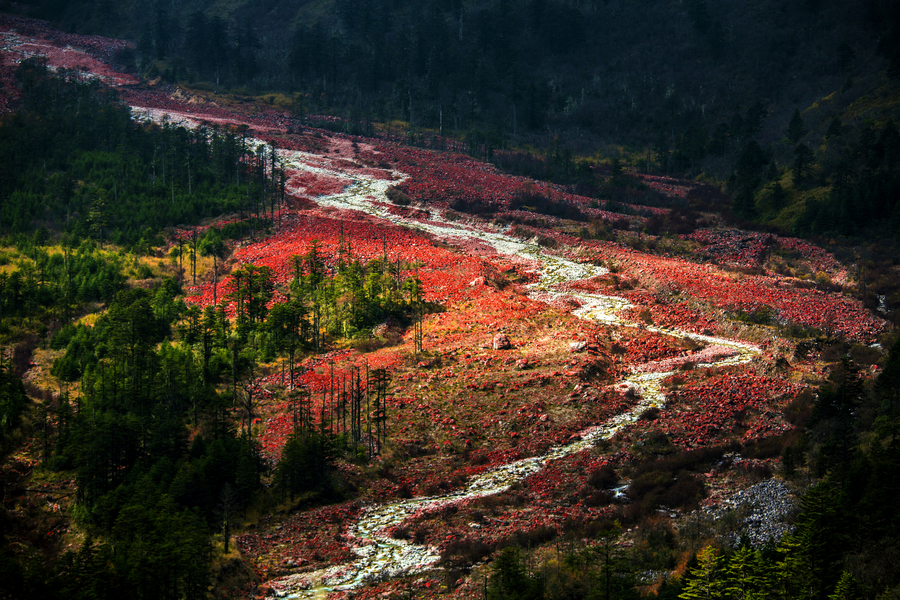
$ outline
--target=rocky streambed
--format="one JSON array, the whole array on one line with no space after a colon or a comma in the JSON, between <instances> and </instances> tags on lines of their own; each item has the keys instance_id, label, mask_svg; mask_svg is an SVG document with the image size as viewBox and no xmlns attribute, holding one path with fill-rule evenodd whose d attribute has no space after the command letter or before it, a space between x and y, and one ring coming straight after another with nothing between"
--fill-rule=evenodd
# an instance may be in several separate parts
<instances>
[{"instance_id":1,"label":"rocky streambed","mask_svg":"<svg viewBox=\"0 0 900 600\"><path fill-rule=\"evenodd\" d=\"M616 384L630 389L641 398L632 409L581 432L573 442L550 449L547 453L501 465L470 479L464 487L446 494L406 499L368 507L346 533L358 558L352 563L271 580L268 584L277 597L318 597L331 591L349 590L375 580L413 574L433 568L439 557L434 548L390 537L390 531L414 515L438 509L446 505L500 493L554 461L591 448L597 441L608 438L637 420L645 410L664 405L665 397L661 389L662 381L674 373L674 369L654 369L651 363ZM288 169L300 172L306 171L352 179L353 183L340 193L316 199L321 206L358 211L404 226L424 231L450 243L476 242L492 247L497 253L520 260L538 274L538 280L529 287L529 293L537 299L552 300L561 296L573 297L581 304L574 314L582 318L622 327L639 327L618 315L631 306L625 299L597 294L560 292L558 285L600 276L608 272L604 267L578 262L547 252L544 248L510 236L499 230L490 231L446 220L434 211L425 220L408 218L389 212L385 193L388 187L397 183L345 172L332 172L322 167L319 161L314 167L305 163L305 154L282 151ZM648 330L679 338L688 338L716 346L719 350L708 363L700 363L698 367L731 365L747 362L760 352L755 346L737 341L659 327L644 327Z\"/></svg>"}]
</instances>

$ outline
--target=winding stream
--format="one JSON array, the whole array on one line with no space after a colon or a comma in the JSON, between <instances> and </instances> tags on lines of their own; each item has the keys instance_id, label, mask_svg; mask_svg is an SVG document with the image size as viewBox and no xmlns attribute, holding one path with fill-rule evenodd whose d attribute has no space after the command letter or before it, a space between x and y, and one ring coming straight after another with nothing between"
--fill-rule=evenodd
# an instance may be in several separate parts
<instances>
[{"instance_id":1,"label":"winding stream","mask_svg":"<svg viewBox=\"0 0 900 600\"><path fill-rule=\"evenodd\" d=\"M440 558L434 548L390 538L387 529L398 525L416 513L433 510L448 504L503 492L515 483L540 470L550 462L590 448L599 440L608 438L635 421L649 408L664 406L665 400L660 383L674 372L635 372L616 385L635 389L641 400L629 411L581 432L577 441L550 449L547 453L496 467L470 479L462 489L442 495L406 499L368 507L346 533L355 543L353 550L359 558L353 563L311 572L286 576L268 582L278 596L293 598L324 597L330 591L349 590L376 580L412 574L429 569ZM624 327L639 327L617 316L619 312L631 306L626 299L595 294L559 292L555 288L558 284L596 277L608 273L605 268L577 262L547 253L541 247L496 231L487 231L445 220L433 210L427 221L412 220L389 212L386 207L386 189L395 183L343 172L334 172L305 164L304 158L319 158L304 153L281 151L287 168L352 179L353 183L341 193L316 199L321 206L360 211L397 224L427 232L450 243L466 240L477 240L492 247L500 254L518 258L530 265L539 276L538 281L529 287L529 295L536 299L549 300L562 296L574 297L582 305L572 313L582 318ZM726 358L709 363L700 363L698 367L719 366L749 362L760 350L754 346L726 339L652 326L647 330L679 338L688 338L727 349L731 353Z\"/></svg>"},{"instance_id":2,"label":"winding stream","mask_svg":"<svg viewBox=\"0 0 900 600\"><path fill-rule=\"evenodd\" d=\"M391 538L386 531L417 513L437 509L445 505L500 493L554 461L590 448L599 440L606 439L635 421L649 408L664 406L665 400L660 383L675 371L642 370L618 382L617 387L633 389L641 399L631 410L580 432L578 439L566 445L554 447L544 454L495 467L470 479L463 489L441 495L408 499L369 506L347 532L358 558L354 563L272 579L268 583L277 596L291 598L325 598L330 591L351 590L372 581L418 573L432 568L439 558L434 548ZM632 305L625 299L597 294L561 292L555 289L557 285L605 275L609 270L598 266L580 263L548 253L541 247L498 231L489 231L446 220L434 210L425 221L406 218L387 211L386 189L397 182L313 166L308 162L323 163L322 156L300 152L278 150L287 169L343 178L353 182L340 193L315 199L321 206L358 211L406 227L423 231L452 244L475 240L493 248L497 253L518 259L539 275L538 281L529 286L529 295L536 300L550 301L561 296L574 297L581 305L572 313L582 318L617 326L637 328L637 324L623 319L618 314ZM672 329L651 326L644 329L662 334L717 345L726 350L726 358L707 363L698 363L697 367L723 366L750 362L761 350L749 344ZM200 122L190 115L162 110L133 107L134 116L139 119L170 123L177 126L196 127ZM396 177L405 180L406 174L393 172ZM258 140L249 140L251 144L263 144Z\"/></svg>"}]
</instances>

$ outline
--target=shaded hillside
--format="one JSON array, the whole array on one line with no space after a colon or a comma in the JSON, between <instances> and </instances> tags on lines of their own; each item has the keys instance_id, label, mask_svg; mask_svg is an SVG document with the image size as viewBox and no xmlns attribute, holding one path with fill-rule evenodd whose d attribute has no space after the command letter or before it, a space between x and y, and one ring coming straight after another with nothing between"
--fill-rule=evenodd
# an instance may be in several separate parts
<instances>
[{"instance_id":1,"label":"shaded hillside","mask_svg":"<svg viewBox=\"0 0 900 600\"><path fill-rule=\"evenodd\" d=\"M133 65L146 72L155 68L173 78L221 83L227 86L302 92L317 109L362 110L383 120L401 118L420 126L441 127L462 131L487 123L501 138L526 133L567 132L678 151L680 160L699 159L709 138L725 150L736 140L758 135L766 142L780 138L795 107L802 109L854 79L865 80L890 65L891 3L870 0L861 11L859 3L825 0L788 4L770 1L708 3L703 0L644 2L531 0L523 5L497 1L321 0L317 2L238 1L155 3L155 8L129 0L116 4L81 1L33 0L32 14L55 22L67 30L125 37L139 42Z\"/></svg>"},{"instance_id":2,"label":"shaded hillside","mask_svg":"<svg viewBox=\"0 0 900 600\"><path fill-rule=\"evenodd\" d=\"M897 114L899 58L895 42L900 25L897 3L873 0L863 3L828 0L783 3L766 0L721 2L657 0L647 2L532 0L520 5L502 1L325 0L298 2L224 0L156 3L35 0L27 3L29 15L45 18L67 30L124 37L136 41L136 49L118 52L117 61L149 77L240 96L257 94L305 119L311 114L332 114L346 119L331 126L372 134L374 123L402 122L401 132L429 131L466 139L472 149L535 147L543 156L525 161L529 174L572 183L581 176L571 167L572 157L625 157L634 168L728 182L738 217L797 234L858 234L876 224L884 236L894 234L892 150L878 149L893 138L886 123Z\"/></svg>"}]
</instances>

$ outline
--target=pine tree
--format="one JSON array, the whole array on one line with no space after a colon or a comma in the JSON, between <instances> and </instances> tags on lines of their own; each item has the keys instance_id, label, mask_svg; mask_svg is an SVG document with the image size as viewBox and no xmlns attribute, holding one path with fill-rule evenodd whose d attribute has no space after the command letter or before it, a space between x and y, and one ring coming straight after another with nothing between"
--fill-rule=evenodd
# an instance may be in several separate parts
<instances>
[{"instance_id":1,"label":"pine tree","mask_svg":"<svg viewBox=\"0 0 900 600\"><path fill-rule=\"evenodd\" d=\"M726 581L725 592L735 600L761 600L769 597L769 592L773 585L770 566L766 564L760 552L754 550L748 546L743 546L734 553L726 567Z\"/></svg>"},{"instance_id":2,"label":"pine tree","mask_svg":"<svg viewBox=\"0 0 900 600\"><path fill-rule=\"evenodd\" d=\"M385 369L380 368L372 371L369 376L368 387L373 399L373 409L372 420L376 426L376 430L375 437L372 441L376 447L373 449L375 453L381 453L386 440L387 418L388 420L386 399L387 393L387 387L391 378Z\"/></svg>"},{"instance_id":3,"label":"pine tree","mask_svg":"<svg viewBox=\"0 0 900 600\"><path fill-rule=\"evenodd\" d=\"M783 556L782 560L776 566L777 577L782 597L800 600L816 598L815 589L816 585L809 553L807 551L806 541L802 535L793 533L783 537L778 545L778 550Z\"/></svg>"},{"instance_id":4,"label":"pine tree","mask_svg":"<svg viewBox=\"0 0 900 600\"><path fill-rule=\"evenodd\" d=\"M15 376L10 363L3 361L4 350L0 348L0 445L4 442L6 437L18 426L22 414L29 403L22 380Z\"/></svg>"},{"instance_id":5,"label":"pine tree","mask_svg":"<svg viewBox=\"0 0 900 600\"><path fill-rule=\"evenodd\" d=\"M805 125L800 114L799 109L795 109L787 129L786 134L787 139L793 144L797 144L803 137L806 134Z\"/></svg>"},{"instance_id":6,"label":"pine tree","mask_svg":"<svg viewBox=\"0 0 900 600\"><path fill-rule=\"evenodd\" d=\"M776 182L772 190L771 199L771 203L774 209L780 209L784 207L786 199L786 194L784 189L780 182Z\"/></svg>"},{"instance_id":7,"label":"pine tree","mask_svg":"<svg viewBox=\"0 0 900 600\"><path fill-rule=\"evenodd\" d=\"M698 554L698 565L688 573L686 585L679 597L684 600L710 600L722 598L725 588L725 579L721 564L722 559L717 548L709 545Z\"/></svg>"},{"instance_id":8,"label":"pine tree","mask_svg":"<svg viewBox=\"0 0 900 600\"><path fill-rule=\"evenodd\" d=\"M737 215L745 219L753 219L756 215L756 210L754 196L756 190L760 182L760 170L768 162L768 158L758 143L754 140L750 140L743 147L735 165L734 174L734 187L735 191L734 210Z\"/></svg>"},{"instance_id":9,"label":"pine tree","mask_svg":"<svg viewBox=\"0 0 900 600\"><path fill-rule=\"evenodd\" d=\"M836 116L832 119L826 132L826 139L830 140L834 138L842 136L842 128L843 130L842 122L840 118Z\"/></svg>"},{"instance_id":10,"label":"pine tree","mask_svg":"<svg viewBox=\"0 0 900 600\"><path fill-rule=\"evenodd\" d=\"M544 581L539 576L529 575L523 563L520 550L516 547L512 546L503 549L500 554L494 562L493 571L487 590L487 598L493 600L536 600L543 597Z\"/></svg>"},{"instance_id":11,"label":"pine tree","mask_svg":"<svg viewBox=\"0 0 900 600\"><path fill-rule=\"evenodd\" d=\"M224 257L226 252L226 247L221 235L220 230L214 227L210 227L200 242L200 254L204 256L212 256L214 263L213 274L214 280L213 293L213 304L217 304L218 266L218 259Z\"/></svg>"},{"instance_id":12,"label":"pine tree","mask_svg":"<svg viewBox=\"0 0 900 600\"><path fill-rule=\"evenodd\" d=\"M804 144L799 144L794 150L795 159L793 165L793 178L795 186L799 186L809 176L811 163L813 158L813 153L811 149Z\"/></svg>"},{"instance_id":13,"label":"pine tree","mask_svg":"<svg viewBox=\"0 0 900 600\"><path fill-rule=\"evenodd\" d=\"M837 584L833 593L828 596L829 600L860 600L862 597L859 592L855 578L848 572L844 570Z\"/></svg>"}]
</instances>

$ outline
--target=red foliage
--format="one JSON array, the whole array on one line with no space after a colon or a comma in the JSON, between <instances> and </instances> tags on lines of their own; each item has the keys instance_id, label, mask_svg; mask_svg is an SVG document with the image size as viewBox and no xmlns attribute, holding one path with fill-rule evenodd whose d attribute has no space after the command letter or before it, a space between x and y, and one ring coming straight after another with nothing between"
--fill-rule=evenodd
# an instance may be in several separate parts
<instances>
[{"instance_id":1,"label":"red foliage","mask_svg":"<svg viewBox=\"0 0 900 600\"><path fill-rule=\"evenodd\" d=\"M666 195L682 198L686 198L690 190L694 187L691 183L681 179L652 175L640 175L640 180L646 184L652 189Z\"/></svg>"},{"instance_id":2,"label":"red foliage","mask_svg":"<svg viewBox=\"0 0 900 600\"><path fill-rule=\"evenodd\" d=\"M651 426L643 422L638 427L651 427L669 434L673 444L688 448L714 444L737 432L745 442L782 433L792 428L772 407L776 403L785 404L795 397L805 386L790 383L785 380L750 374L725 373L700 381L688 383L677 390L669 393L666 406Z\"/></svg>"},{"instance_id":3,"label":"red foliage","mask_svg":"<svg viewBox=\"0 0 900 600\"><path fill-rule=\"evenodd\" d=\"M235 542L243 555L255 561L259 573L264 579L288 561L299 566L324 567L352 560L355 556L344 536L344 528L359 515L359 508L353 504L346 503L309 510L289 517L274 527L266 527L259 531L235 536Z\"/></svg>"},{"instance_id":4,"label":"red foliage","mask_svg":"<svg viewBox=\"0 0 900 600\"><path fill-rule=\"evenodd\" d=\"M346 186L350 184L350 180L342 179L308 171L303 171L289 170L289 184L287 187L287 192L294 195L303 196L319 196L337 194L342 192Z\"/></svg>"},{"instance_id":5,"label":"red foliage","mask_svg":"<svg viewBox=\"0 0 900 600\"><path fill-rule=\"evenodd\" d=\"M645 254L631 249L617 248L613 254L623 273L630 275L647 287L678 291L689 294L694 298L711 304L714 309L751 312L763 307L770 307L779 321L817 328L855 341L870 342L883 330L885 322L871 314L860 302L837 293L813 289L798 289L773 276L735 274L723 271L714 265L690 263L682 260Z\"/></svg>"},{"instance_id":6,"label":"red foliage","mask_svg":"<svg viewBox=\"0 0 900 600\"><path fill-rule=\"evenodd\" d=\"M651 322L655 325L667 328L709 335L714 335L719 329L718 323L713 317L698 310L689 308L686 303L676 304L665 304L654 302L648 298L636 299L637 294L631 294L625 293L625 297L634 302L642 303L624 311L623 316L635 322L641 322L641 313L648 310Z\"/></svg>"},{"instance_id":7,"label":"red foliage","mask_svg":"<svg viewBox=\"0 0 900 600\"><path fill-rule=\"evenodd\" d=\"M110 66L117 52L135 46L130 42L97 36L88 36L64 33L50 28L48 22L8 15L0 15L0 35L3 39L2 48L2 64L7 67L16 65L23 60L35 56L46 57L48 67L53 70L66 69L77 71L84 78L98 78L111 85L117 86L138 84L138 80L132 75L120 72Z\"/></svg>"},{"instance_id":8,"label":"red foliage","mask_svg":"<svg viewBox=\"0 0 900 600\"><path fill-rule=\"evenodd\" d=\"M839 284L847 281L847 270L829 252L807 241L796 238L787 238L765 233L737 230L703 229L682 237L699 242L702 246L699 254L708 260L750 268L758 268L772 251L782 250L795 253L801 256L806 264L812 267L814 273L826 273Z\"/></svg>"},{"instance_id":9,"label":"red foliage","mask_svg":"<svg viewBox=\"0 0 900 600\"><path fill-rule=\"evenodd\" d=\"M686 239L690 239L699 242L702 246L699 254L707 260L749 267L757 267L761 264L775 239L774 235L748 231L734 230L704 229L682 236Z\"/></svg>"}]
</instances>

